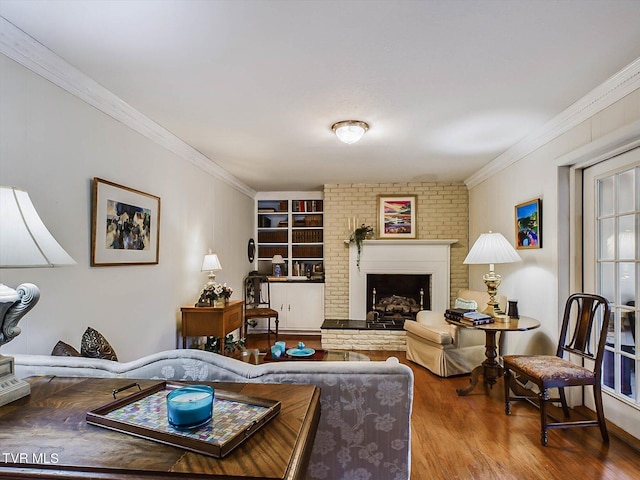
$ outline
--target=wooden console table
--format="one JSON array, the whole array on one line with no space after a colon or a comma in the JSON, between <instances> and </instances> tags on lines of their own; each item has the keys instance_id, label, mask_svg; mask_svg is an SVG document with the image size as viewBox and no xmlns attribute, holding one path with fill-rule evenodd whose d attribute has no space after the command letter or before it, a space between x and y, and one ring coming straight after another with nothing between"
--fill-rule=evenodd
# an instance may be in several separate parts
<instances>
[{"instance_id":1,"label":"wooden console table","mask_svg":"<svg viewBox=\"0 0 640 480\"><path fill-rule=\"evenodd\" d=\"M224 307L181 307L182 319L182 330L183 348L187 348L187 337L196 336L214 336L220 338L223 343L226 335L237 329L242 328L243 324L243 300L233 300L224 305Z\"/></svg>"},{"instance_id":2,"label":"wooden console table","mask_svg":"<svg viewBox=\"0 0 640 480\"><path fill-rule=\"evenodd\" d=\"M132 379L100 378L33 377L26 380L31 384L31 395L0 407L0 478L93 478L121 480L140 478L156 480L169 478L258 479L302 480L305 476L320 415L319 389L312 385L293 385L252 383L200 382L221 390L231 391L250 396L279 400L282 406L279 414L224 458L217 458L192 452L176 447L87 424L85 420L86 412L113 401L112 390L131 385ZM136 380L143 389L158 384L158 380Z\"/></svg>"}]
</instances>

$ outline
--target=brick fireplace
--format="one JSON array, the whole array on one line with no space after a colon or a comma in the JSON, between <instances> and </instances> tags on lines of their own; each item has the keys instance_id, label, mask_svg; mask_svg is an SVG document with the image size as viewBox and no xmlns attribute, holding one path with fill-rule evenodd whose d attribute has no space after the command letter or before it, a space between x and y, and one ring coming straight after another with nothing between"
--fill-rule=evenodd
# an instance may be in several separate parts
<instances>
[{"instance_id":1,"label":"brick fireplace","mask_svg":"<svg viewBox=\"0 0 640 480\"><path fill-rule=\"evenodd\" d=\"M365 322L367 315L367 275L376 274L411 275L429 275L429 297L424 305L431 305L431 310L444 311L449 306L450 278L450 246L458 240L369 240L364 242L360 260L360 269L356 265L357 250L354 245L350 245L349 278L349 320L326 320L322 328L322 348L334 349L383 350L406 350L405 334L403 330L388 331L383 329L379 330L368 329Z\"/></svg>"},{"instance_id":2,"label":"brick fireplace","mask_svg":"<svg viewBox=\"0 0 640 480\"><path fill-rule=\"evenodd\" d=\"M432 310L444 311L449 306L450 278L450 246L458 240L365 240L361 254L359 270L356 264L357 249L352 244L350 248L349 289L349 318L354 319L365 319L367 311L366 300L367 296L366 285L367 274L418 274L431 276L431 300Z\"/></svg>"}]
</instances>

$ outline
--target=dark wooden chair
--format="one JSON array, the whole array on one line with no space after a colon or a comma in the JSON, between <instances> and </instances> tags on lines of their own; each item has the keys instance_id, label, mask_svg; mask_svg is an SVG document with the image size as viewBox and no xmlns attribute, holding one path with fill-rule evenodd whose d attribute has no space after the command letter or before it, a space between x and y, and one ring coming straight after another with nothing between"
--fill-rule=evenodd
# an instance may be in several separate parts
<instances>
[{"instance_id":1,"label":"dark wooden chair","mask_svg":"<svg viewBox=\"0 0 640 480\"><path fill-rule=\"evenodd\" d=\"M271 308L270 289L270 284L267 276L254 274L246 277L244 281L244 321L245 333L249 324L259 319L267 319L267 336L268 344L271 345L271 334L275 334L275 341L278 341L279 315L277 310ZM271 319L274 319L274 330L271 326Z\"/></svg>"},{"instance_id":2,"label":"dark wooden chair","mask_svg":"<svg viewBox=\"0 0 640 480\"><path fill-rule=\"evenodd\" d=\"M545 447L548 442L547 429L555 428L599 426L604 443L609 442L601 396L601 370L610 312L608 301L599 295L577 293L570 296L566 302L556 355L508 355L503 357L505 373L504 379L505 391L505 414L511 415L511 400L526 400L540 408L541 422L541 442ZM597 420L569 420L569 412L564 388L574 386L592 386L596 411ZM560 401L565 418L564 421L549 422L547 403ZM538 387L538 393L522 388L519 379L531 382ZM548 391L553 388L558 388L559 397L551 398ZM564 357L569 356L580 360L581 366Z\"/></svg>"}]
</instances>

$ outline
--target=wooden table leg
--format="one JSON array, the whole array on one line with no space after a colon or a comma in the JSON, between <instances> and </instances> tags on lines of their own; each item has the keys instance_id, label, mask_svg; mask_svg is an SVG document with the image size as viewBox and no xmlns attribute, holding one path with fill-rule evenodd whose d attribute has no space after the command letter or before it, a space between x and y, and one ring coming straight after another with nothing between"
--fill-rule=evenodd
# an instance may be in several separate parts
<instances>
[{"instance_id":1,"label":"wooden table leg","mask_svg":"<svg viewBox=\"0 0 640 480\"><path fill-rule=\"evenodd\" d=\"M483 363L484 369L484 382L488 384L492 388L503 374L504 370L502 366L497 360L498 355L497 352L497 344L496 339L497 331L493 330L485 330L486 336L486 349L485 354L487 358Z\"/></svg>"},{"instance_id":2,"label":"wooden table leg","mask_svg":"<svg viewBox=\"0 0 640 480\"><path fill-rule=\"evenodd\" d=\"M497 349L496 336L497 332L493 330L485 330L486 337L485 348L485 354L486 358L483 363L474 369L471 374L470 385L465 389L460 388L456 390L457 394L461 396L468 395L477 385L481 372L483 376L483 382L491 388L496 384L498 378L502 376L504 372L503 368L497 361Z\"/></svg>"},{"instance_id":3,"label":"wooden table leg","mask_svg":"<svg viewBox=\"0 0 640 480\"><path fill-rule=\"evenodd\" d=\"M481 364L473 369L470 380L470 385L466 389L460 388L456 389L457 394L460 396L464 396L469 394L477 385L480 374L483 372L484 366Z\"/></svg>"}]
</instances>

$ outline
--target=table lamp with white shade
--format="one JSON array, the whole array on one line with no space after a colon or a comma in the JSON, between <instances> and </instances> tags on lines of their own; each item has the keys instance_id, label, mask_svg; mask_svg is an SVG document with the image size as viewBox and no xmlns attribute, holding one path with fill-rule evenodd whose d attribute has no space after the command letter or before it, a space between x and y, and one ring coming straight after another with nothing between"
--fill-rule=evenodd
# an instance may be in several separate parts
<instances>
[{"instance_id":1,"label":"table lamp with white shade","mask_svg":"<svg viewBox=\"0 0 640 480\"><path fill-rule=\"evenodd\" d=\"M76 263L57 242L47 229L35 210L27 192L13 187L0 186L0 268L27 268L72 265ZM40 296L39 288L30 283L23 283L15 289L0 283L0 346L10 341L22 332L17 325L24 315L36 305ZM0 355L0 406L30 394L30 388L28 383L14 376L14 358Z\"/></svg>"},{"instance_id":2,"label":"table lamp with white shade","mask_svg":"<svg viewBox=\"0 0 640 480\"><path fill-rule=\"evenodd\" d=\"M501 276L495 273L494 266L496 264L519 262L521 258L513 247L502 234L491 232L480 235L469 252L463 263L466 264L489 264L489 272L483 275L483 279L486 285L490 299L483 313L494 317L502 313L499 309L499 303L496 299L497 293L497 288L501 282Z\"/></svg>"},{"instance_id":3,"label":"table lamp with white shade","mask_svg":"<svg viewBox=\"0 0 640 480\"><path fill-rule=\"evenodd\" d=\"M277 254L272 257L273 275L276 277L281 277L283 272L282 271L283 267L281 266L285 264L285 261L282 255L278 254Z\"/></svg>"},{"instance_id":4,"label":"table lamp with white shade","mask_svg":"<svg viewBox=\"0 0 640 480\"><path fill-rule=\"evenodd\" d=\"M205 255L202 266L201 271L208 271L208 281L206 285L213 285L215 282L215 276L216 276L214 272L222 270L221 264L217 255L218 254L212 253L212 249L209 249L209 253Z\"/></svg>"}]
</instances>

